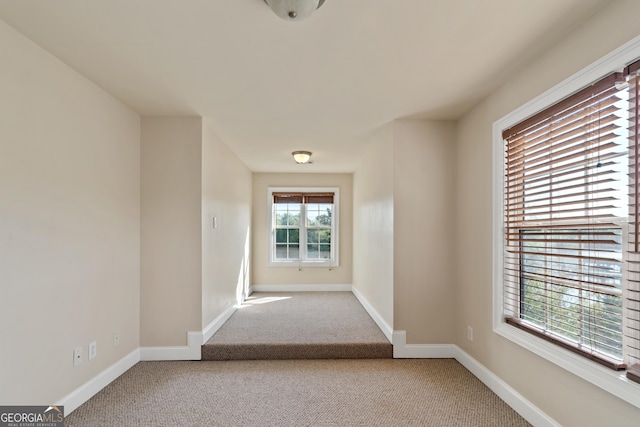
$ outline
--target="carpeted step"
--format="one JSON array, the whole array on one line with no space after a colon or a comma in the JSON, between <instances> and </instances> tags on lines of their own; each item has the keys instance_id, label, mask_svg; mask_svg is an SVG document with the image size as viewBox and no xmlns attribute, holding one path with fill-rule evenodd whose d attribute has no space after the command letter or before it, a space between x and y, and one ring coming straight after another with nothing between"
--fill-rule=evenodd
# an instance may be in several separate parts
<instances>
[{"instance_id":1,"label":"carpeted step","mask_svg":"<svg viewBox=\"0 0 640 427\"><path fill-rule=\"evenodd\" d=\"M280 360L303 359L376 359L393 357L393 348L391 344L379 343L312 343L308 344L290 343L288 344L206 344L202 346L202 360L216 361L225 360Z\"/></svg>"},{"instance_id":2,"label":"carpeted step","mask_svg":"<svg viewBox=\"0 0 640 427\"><path fill-rule=\"evenodd\" d=\"M351 292L308 292L274 293L254 292L243 304L202 347L202 360L279 360L302 359L376 359L393 357L393 347L359 302Z\"/></svg>"}]
</instances>

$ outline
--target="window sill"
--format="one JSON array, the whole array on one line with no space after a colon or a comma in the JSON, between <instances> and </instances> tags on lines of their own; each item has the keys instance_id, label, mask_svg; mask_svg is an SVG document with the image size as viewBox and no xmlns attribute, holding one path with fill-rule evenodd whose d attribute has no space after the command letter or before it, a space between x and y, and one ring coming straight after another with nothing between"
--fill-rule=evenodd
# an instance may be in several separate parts
<instances>
[{"instance_id":1,"label":"window sill","mask_svg":"<svg viewBox=\"0 0 640 427\"><path fill-rule=\"evenodd\" d=\"M339 266L337 262L329 260L330 261L274 261L270 261L268 265L270 267L300 268L335 268Z\"/></svg>"},{"instance_id":2,"label":"window sill","mask_svg":"<svg viewBox=\"0 0 640 427\"><path fill-rule=\"evenodd\" d=\"M591 383L640 409L640 385L627 379L624 371L614 371L557 346L545 341L506 323L502 322L493 329L498 334L545 359Z\"/></svg>"}]
</instances>

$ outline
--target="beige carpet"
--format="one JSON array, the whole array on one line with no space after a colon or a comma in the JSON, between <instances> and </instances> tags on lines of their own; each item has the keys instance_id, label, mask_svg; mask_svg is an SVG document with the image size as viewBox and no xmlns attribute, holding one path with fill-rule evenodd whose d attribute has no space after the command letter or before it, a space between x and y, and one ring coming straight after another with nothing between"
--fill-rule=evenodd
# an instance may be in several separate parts
<instances>
[{"instance_id":1,"label":"beige carpet","mask_svg":"<svg viewBox=\"0 0 640 427\"><path fill-rule=\"evenodd\" d=\"M475 377L453 359L409 360L378 359L362 360L289 360L204 362L140 362L66 418L66 427L117 426L244 426L296 426L501 426L516 427L529 425Z\"/></svg>"},{"instance_id":2,"label":"beige carpet","mask_svg":"<svg viewBox=\"0 0 640 427\"><path fill-rule=\"evenodd\" d=\"M351 292L318 292L264 293L254 292L245 302L202 348L202 360L260 360L283 359L322 359L391 358L393 351L392 346L359 302Z\"/></svg>"}]
</instances>

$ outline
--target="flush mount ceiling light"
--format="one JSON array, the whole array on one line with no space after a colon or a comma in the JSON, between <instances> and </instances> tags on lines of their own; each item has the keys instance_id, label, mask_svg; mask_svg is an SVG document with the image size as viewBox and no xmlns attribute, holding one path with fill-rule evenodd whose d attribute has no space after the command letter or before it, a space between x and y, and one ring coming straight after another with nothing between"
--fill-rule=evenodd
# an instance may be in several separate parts
<instances>
[{"instance_id":1,"label":"flush mount ceiling light","mask_svg":"<svg viewBox=\"0 0 640 427\"><path fill-rule=\"evenodd\" d=\"M312 154L311 152L307 151L293 151L292 154L296 163L301 164L305 164L310 163L310 158Z\"/></svg>"},{"instance_id":2,"label":"flush mount ceiling light","mask_svg":"<svg viewBox=\"0 0 640 427\"><path fill-rule=\"evenodd\" d=\"M305 19L311 15L315 10L322 6L325 0L264 0L265 3L271 8L274 13L284 20L293 21L300 21Z\"/></svg>"}]
</instances>

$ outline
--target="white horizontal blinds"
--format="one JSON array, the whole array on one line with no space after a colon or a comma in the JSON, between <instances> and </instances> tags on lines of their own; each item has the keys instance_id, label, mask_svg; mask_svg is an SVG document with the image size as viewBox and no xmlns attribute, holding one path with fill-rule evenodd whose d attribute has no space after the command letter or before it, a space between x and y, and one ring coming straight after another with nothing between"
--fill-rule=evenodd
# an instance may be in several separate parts
<instances>
[{"instance_id":1,"label":"white horizontal blinds","mask_svg":"<svg viewBox=\"0 0 640 427\"><path fill-rule=\"evenodd\" d=\"M615 86L622 79L622 74L613 74L503 132L506 144L505 161L504 218L505 224L504 295L505 319L510 323L613 368L622 370L622 233L619 218L626 214L626 166L627 144L620 131L623 124L620 113L621 93Z\"/></svg>"},{"instance_id":2,"label":"white horizontal blinds","mask_svg":"<svg viewBox=\"0 0 640 427\"><path fill-rule=\"evenodd\" d=\"M640 241L640 211L639 207L640 199L638 192L640 191L640 134L638 130L640 122L639 106L640 102L640 79L639 75L640 61L631 65L625 70L629 84L628 94L629 127L628 125L629 147L629 216L630 220L629 233L628 264L628 279L625 304L625 351L628 363L630 367L626 375L631 379L640 383Z\"/></svg>"}]
</instances>

